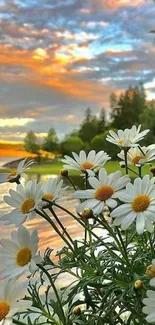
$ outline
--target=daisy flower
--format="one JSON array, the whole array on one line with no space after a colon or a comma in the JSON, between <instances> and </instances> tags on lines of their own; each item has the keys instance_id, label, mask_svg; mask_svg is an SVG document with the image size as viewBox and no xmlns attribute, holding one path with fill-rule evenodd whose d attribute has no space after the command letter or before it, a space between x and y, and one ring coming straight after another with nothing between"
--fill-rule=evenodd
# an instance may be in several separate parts
<instances>
[{"instance_id":1,"label":"daisy flower","mask_svg":"<svg viewBox=\"0 0 155 325\"><path fill-rule=\"evenodd\" d=\"M117 133L111 130L109 132L110 135L107 135L106 141L110 142L114 144L115 144L121 148L128 148L139 145L136 143L138 142L144 138L144 137L150 130L148 129L141 132L140 133L141 125L138 126L138 129L134 124L131 129L119 130L118 129Z\"/></svg>"},{"instance_id":2,"label":"daisy flower","mask_svg":"<svg viewBox=\"0 0 155 325\"><path fill-rule=\"evenodd\" d=\"M18 277L24 273L34 273L37 268L36 263L40 263L41 259L40 255L36 255L38 248L38 234L37 230L34 230L31 235L28 230L23 226L19 226L18 230L11 233L11 240L5 239L1 239L0 242L1 246L0 251L0 279Z\"/></svg>"},{"instance_id":3,"label":"daisy flower","mask_svg":"<svg viewBox=\"0 0 155 325\"><path fill-rule=\"evenodd\" d=\"M155 221L155 187L154 183L155 181L155 177L150 180L149 175L144 175L143 179L139 178L135 179L134 184L127 184L126 189L120 193L119 198L121 201L125 203L113 210L111 214L112 218L116 218L114 222L115 226L121 225L122 230L126 230L136 219L136 229L137 233L142 234L145 227L149 232L153 232L154 229L151 221Z\"/></svg>"},{"instance_id":4,"label":"daisy flower","mask_svg":"<svg viewBox=\"0 0 155 325\"><path fill-rule=\"evenodd\" d=\"M140 166L144 165L144 164L149 162L153 160L155 160L155 145L151 145L147 147L144 147L146 146L141 147L141 151L139 147L131 148L128 150L127 155L127 161L128 165L135 165L139 167ZM123 160L120 164L121 166L125 165L124 153L123 149L117 156L122 160Z\"/></svg>"},{"instance_id":5,"label":"daisy flower","mask_svg":"<svg viewBox=\"0 0 155 325\"><path fill-rule=\"evenodd\" d=\"M66 155L63 157L66 159L62 159L62 162L66 163L63 166L64 169L68 169L79 170L83 172L88 172L89 174L94 176L94 172L98 171L110 158L108 154L106 152L102 151L101 151L97 153L96 152L95 150L92 150L86 155L85 151L81 150L78 156L75 152L72 152L74 159Z\"/></svg>"},{"instance_id":6,"label":"daisy flower","mask_svg":"<svg viewBox=\"0 0 155 325\"><path fill-rule=\"evenodd\" d=\"M19 182L19 180L24 172L28 169L30 168L30 166L35 162L32 160L28 160L27 162L27 158L26 158L21 161L20 162L18 165L17 169L12 171L11 173L4 173L0 174L0 183L9 182Z\"/></svg>"},{"instance_id":7,"label":"daisy flower","mask_svg":"<svg viewBox=\"0 0 155 325\"><path fill-rule=\"evenodd\" d=\"M5 224L15 224L17 227L20 223L21 224L26 221L25 220L34 218L36 214L35 209L40 209L44 204L42 200L43 193L42 190L42 185L35 180L36 181L28 181L24 186L21 184L17 185L16 190L10 189L9 192L10 196L6 195L5 197L4 195L4 201L9 205L13 207L15 207L16 208L9 213L0 218L1 221L5 221Z\"/></svg>"},{"instance_id":8,"label":"daisy flower","mask_svg":"<svg viewBox=\"0 0 155 325\"><path fill-rule=\"evenodd\" d=\"M25 311L31 306L31 302L27 300L19 300L24 297L26 292L25 291L22 284L18 282L14 279L1 283L0 288L0 325L12 325L13 323L13 316L18 312Z\"/></svg>"},{"instance_id":9,"label":"daisy flower","mask_svg":"<svg viewBox=\"0 0 155 325\"><path fill-rule=\"evenodd\" d=\"M72 195L76 198L83 199L87 199L77 207L77 211L79 212L86 208L89 208L93 210L94 214L98 214L102 212L103 212L104 206L105 205L111 208L115 208L117 205L117 201L114 199L119 198L119 196L120 190L124 188L129 181L130 183L130 179L127 175L122 177L122 175L121 171L117 171L114 173L107 175L106 169L102 168L101 168L99 172L98 178L94 177L89 177L88 179L89 183L93 189L83 190L77 191Z\"/></svg>"},{"instance_id":10,"label":"daisy flower","mask_svg":"<svg viewBox=\"0 0 155 325\"><path fill-rule=\"evenodd\" d=\"M65 189L69 187L66 187L62 188L63 182L63 180L58 181L58 180L57 176L56 178L52 178L48 179L48 181L44 184L42 188L43 194L43 198L48 199L46 200L54 201L60 197L64 190L67 190Z\"/></svg>"},{"instance_id":11,"label":"daisy flower","mask_svg":"<svg viewBox=\"0 0 155 325\"><path fill-rule=\"evenodd\" d=\"M145 306L143 308L143 313L147 314L148 316L146 317L146 321L149 323L155 322L155 291L149 290L147 292L147 298L145 298L143 299L143 303Z\"/></svg>"}]
</instances>

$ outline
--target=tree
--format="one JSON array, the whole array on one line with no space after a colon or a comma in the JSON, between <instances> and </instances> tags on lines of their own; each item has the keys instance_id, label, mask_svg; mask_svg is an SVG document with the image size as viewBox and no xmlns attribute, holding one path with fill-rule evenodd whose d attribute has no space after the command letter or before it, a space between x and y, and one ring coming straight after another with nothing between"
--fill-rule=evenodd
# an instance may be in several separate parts
<instances>
[{"instance_id":1,"label":"tree","mask_svg":"<svg viewBox=\"0 0 155 325\"><path fill-rule=\"evenodd\" d=\"M99 116L98 123L97 133L100 134L104 132L105 131L106 123L105 112L104 108L102 108Z\"/></svg>"},{"instance_id":2,"label":"tree","mask_svg":"<svg viewBox=\"0 0 155 325\"><path fill-rule=\"evenodd\" d=\"M113 94L113 101L111 101L111 108L112 112L111 115L112 123L112 127L114 127L118 129L123 129L132 127L133 124L139 124L140 122L140 116L144 110L146 106L145 97L145 93L142 85L140 83L139 87L134 87L136 88L129 87L129 89L120 95L119 99L116 104L115 99Z\"/></svg>"},{"instance_id":3,"label":"tree","mask_svg":"<svg viewBox=\"0 0 155 325\"><path fill-rule=\"evenodd\" d=\"M116 107L118 102L118 101L117 97L115 93L112 93L110 96L110 106L113 111Z\"/></svg>"},{"instance_id":4,"label":"tree","mask_svg":"<svg viewBox=\"0 0 155 325\"><path fill-rule=\"evenodd\" d=\"M149 103L148 104L143 112L140 117L140 124L142 125L142 129L150 129L150 132L148 134L141 143L145 145L149 145L155 143L155 101L153 100Z\"/></svg>"},{"instance_id":5,"label":"tree","mask_svg":"<svg viewBox=\"0 0 155 325\"><path fill-rule=\"evenodd\" d=\"M66 154L70 155L73 151L77 153L79 153L79 151L85 148L85 144L84 143L79 137L75 136L70 136L64 140L61 144L61 152L63 155Z\"/></svg>"},{"instance_id":6,"label":"tree","mask_svg":"<svg viewBox=\"0 0 155 325\"><path fill-rule=\"evenodd\" d=\"M48 132L47 136L44 140L42 147L42 149L48 152L55 152L59 150L59 147L58 138L54 129L55 128L50 128L49 132Z\"/></svg>"},{"instance_id":7,"label":"tree","mask_svg":"<svg viewBox=\"0 0 155 325\"><path fill-rule=\"evenodd\" d=\"M34 132L33 131L29 131L29 133L28 131L24 140L24 147L26 151L31 153L38 154L39 152L40 147L37 143L37 138Z\"/></svg>"},{"instance_id":8,"label":"tree","mask_svg":"<svg viewBox=\"0 0 155 325\"><path fill-rule=\"evenodd\" d=\"M97 116L92 116L91 111L89 108L86 111L84 120L83 121L80 127L79 132L79 136L83 142L87 142L90 143L90 142L94 136L98 133L98 121L96 117Z\"/></svg>"}]
</instances>

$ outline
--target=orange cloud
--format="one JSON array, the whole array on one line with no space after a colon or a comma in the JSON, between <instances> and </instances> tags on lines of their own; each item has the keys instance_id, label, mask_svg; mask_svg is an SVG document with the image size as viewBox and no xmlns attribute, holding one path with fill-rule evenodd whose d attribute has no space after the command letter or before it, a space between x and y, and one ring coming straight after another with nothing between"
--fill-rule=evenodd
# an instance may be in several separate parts
<instances>
[{"instance_id":1,"label":"orange cloud","mask_svg":"<svg viewBox=\"0 0 155 325\"><path fill-rule=\"evenodd\" d=\"M125 6L125 7L128 6L138 6L144 3L144 0L92 0L92 3L95 5L99 6L110 9L115 9Z\"/></svg>"},{"instance_id":2,"label":"orange cloud","mask_svg":"<svg viewBox=\"0 0 155 325\"><path fill-rule=\"evenodd\" d=\"M88 46L82 47L79 46L78 48L76 44L71 44L67 47L68 55L68 59L63 60L61 55L59 57L59 50L55 56L55 52L51 53L50 58L49 59L49 54L45 49L43 53L39 48L37 54L42 54L42 60L37 60L33 57L36 53L36 49L35 51L22 50L16 49L10 46L0 46L0 64L4 66L15 67L19 67L23 69L23 73L17 74L12 74L11 70L6 74L1 72L0 75L1 80L7 81L9 76L9 80L13 82L22 82L27 83L42 87L42 86L47 87L53 89L58 93L77 98L81 100L91 101L95 103L102 104L103 102L103 97L107 99L108 104L108 97L112 90L110 87L94 81L82 80L80 71L71 71L69 68L71 61L75 61L79 59L87 60L85 53L83 54L84 48L87 52ZM81 48L81 56L76 54L76 50L78 50ZM29 116L31 118L35 117L32 112ZM115 90L120 92L121 90Z\"/></svg>"}]
</instances>

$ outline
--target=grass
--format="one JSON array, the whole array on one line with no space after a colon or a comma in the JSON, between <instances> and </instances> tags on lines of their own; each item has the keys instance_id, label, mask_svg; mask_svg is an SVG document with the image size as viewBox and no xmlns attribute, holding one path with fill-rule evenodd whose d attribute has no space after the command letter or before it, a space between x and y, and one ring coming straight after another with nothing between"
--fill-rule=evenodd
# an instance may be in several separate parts
<instances>
[{"instance_id":1,"label":"grass","mask_svg":"<svg viewBox=\"0 0 155 325\"><path fill-rule=\"evenodd\" d=\"M49 174L50 175L55 174L59 175L60 174L60 170L63 169L63 163L59 162L53 162L51 163L44 163L37 166L32 167L26 172L29 174L36 174L45 175ZM120 167L119 162L115 161L110 161L105 164L105 167L108 173L112 173L116 171L117 170L121 170L124 175L125 175L125 169ZM149 169L150 167L149 165L145 165L142 169L142 176L149 173ZM69 175L78 175L79 173L78 171L70 170L69 173ZM2 168L4 169L0 169L0 173L3 172L10 172L11 170L12 169L4 168L6 169ZM136 172L138 172L138 169L135 167L131 166L131 169L135 171ZM135 177L136 176L134 173L130 172L131 177Z\"/></svg>"}]
</instances>

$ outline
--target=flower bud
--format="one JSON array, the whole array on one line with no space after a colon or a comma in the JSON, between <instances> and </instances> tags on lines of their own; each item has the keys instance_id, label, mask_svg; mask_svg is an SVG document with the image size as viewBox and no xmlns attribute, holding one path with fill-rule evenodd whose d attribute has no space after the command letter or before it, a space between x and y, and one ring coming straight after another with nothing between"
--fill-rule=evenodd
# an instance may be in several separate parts
<instances>
[{"instance_id":1,"label":"flower bud","mask_svg":"<svg viewBox=\"0 0 155 325\"><path fill-rule=\"evenodd\" d=\"M81 313L81 308L78 306L76 306L73 311L74 315L80 315Z\"/></svg>"},{"instance_id":2,"label":"flower bud","mask_svg":"<svg viewBox=\"0 0 155 325\"><path fill-rule=\"evenodd\" d=\"M139 289L143 287L143 282L141 280L137 280L136 282L135 280L134 287L135 289Z\"/></svg>"},{"instance_id":3,"label":"flower bud","mask_svg":"<svg viewBox=\"0 0 155 325\"><path fill-rule=\"evenodd\" d=\"M60 172L61 176L66 177L68 176L68 170L64 169L63 168Z\"/></svg>"},{"instance_id":4,"label":"flower bud","mask_svg":"<svg viewBox=\"0 0 155 325\"><path fill-rule=\"evenodd\" d=\"M155 277L155 265L152 264L148 266L146 270L146 274L151 277L153 277L151 278Z\"/></svg>"},{"instance_id":5,"label":"flower bud","mask_svg":"<svg viewBox=\"0 0 155 325\"><path fill-rule=\"evenodd\" d=\"M150 168L150 172L154 175L152 176L155 176L155 166L151 166Z\"/></svg>"},{"instance_id":6,"label":"flower bud","mask_svg":"<svg viewBox=\"0 0 155 325\"><path fill-rule=\"evenodd\" d=\"M94 217L93 210L88 208L85 208L82 212L81 214L82 218L87 219L89 219Z\"/></svg>"},{"instance_id":7,"label":"flower bud","mask_svg":"<svg viewBox=\"0 0 155 325\"><path fill-rule=\"evenodd\" d=\"M95 276L98 276L99 275L99 271L98 270L94 270L94 272L93 272Z\"/></svg>"}]
</instances>

